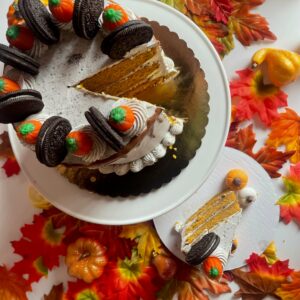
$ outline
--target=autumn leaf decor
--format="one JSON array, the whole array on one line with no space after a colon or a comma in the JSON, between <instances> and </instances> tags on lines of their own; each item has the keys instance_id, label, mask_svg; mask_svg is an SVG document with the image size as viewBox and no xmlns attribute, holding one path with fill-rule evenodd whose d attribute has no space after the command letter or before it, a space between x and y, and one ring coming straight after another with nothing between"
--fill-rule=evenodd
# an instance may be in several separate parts
<instances>
[{"instance_id":1,"label":"autumn leaf decor","mask_svg":"<svg viewBox=\"0 0 300 300\"><path fill-rule=\"evenodd\" d=\"M266 142L267 145L271 146L276 148L282 145L284 145L287 151L295 151L294 155L290 159L291 163L296 163L300 161L300 116L293 110L289 108L286 108L285 112L279 114L279 118L273 121L271 125L271 132Z\"/></svg>"},{"instance_id":2,"label":"autumn leaf decor","mask_svg":"<svg viewBox=\"0 0 300 300\"><path fill-rule=\"evenodd\" d=\"M251 0L247 1L235 0L205 0L201 1L193 0L160 0L163 2L175 8L192 19L204 32L214 45L219 54L222 56L229 53L234 47L233 36L235 36L244 46L248 46L254 42L264 40L264 39L275 40L276 36L270 31L268 23L266 19L260 15L251 13L252 9L264 3L264 0Z\"/></svg>"},{"instance_id":3,"label":"autumn leaf decor","mask_svg":"<svg viewBox=\"0 0 300 300\"><path fill-rule=\"evenodd\" d=\"M226 146L234 148L245 153L255 159L268 173L272 178L276 178L282 176L278 171L282 168L283 164L294 154L294 151L290 151L286 152L279 151L274 148L267 146L262 147L259 151L255 152L254 153L253 149L256 143L255 133L254 133L252 125L241 129L239 129L236 123L233 123L227 139Z\"/></svg>"},{"instance_id":4,"label":"autumn leaf decor","mask_svg":"<svg viewBox=\"0 0 300 300\"><path fill-rule=\"evenodd\" d=\"M236 112L235 116L238 121L250 120L256 114L265 126L270 126L273 120L277 119L279 115L278 114L277 109L287 105L287 94L274 85L268 84L264 84L262 71L259 69L254 70L250 69L245 69L236 72L240 78L235 79L230 82L230 87L232 99L237 102L236 107Z\"/></svg>"},{"instance_id":5,"label":"autumn leaf decor","mask_svg":"<svg viewBox=\"0 0 300 300\"><path fill-rule=\"evenodd\" d=\"M10 143L7 131L4 131L0 136L0 159L4 159L5 160L3 165L2 166L2 170L3 168L5 172L7 177L11 177L11 176L19 174L20 170L20 168L13 153Z\"/></svg>"},{"instance_id":6,"label":"autumn leaf decor","mask_svg":"<svg viewBox=\"0 0 300 300\"><path fill-rule=\"evenodd\" d=\"M12 270L22 276L27 275L27 282L30 284L37 281L43 276L47 275L48 271L59 265L59 255L66 255L66 247L62 241L64 236L61 230L55 230L51 221L40 215L34 216L33 224L23 226L21 229L22 236L20 240L11 242L15 253L20 255L23 259L15 263Z\"/></svg>"},{"instance_id":7,"label":"autumn leaf decor","mask_svg":"<svg viewBox=\"0 0 300 300\"><path fill-rule=\"evenodd\" d=\"M290 175L283 177L283 182L287 193L283 195L277 202L278 205L280 205L280 216L284 223L288 224L293 220L300 225L300 162L295 165L290 166Z\"/></svg>"},{"instance_id":8,"label":"autumn leaf decor","mask_svg":"<svg viewBox=\"0 0 300 300\"><path fill-rule=\"evenodd\" d=\"M30 286L29 286L23 278L17 274L9 270L4 266L0 266L0 299L3 300L27 300L26 292L31 290Z\"/></svg>"}]
</instances>

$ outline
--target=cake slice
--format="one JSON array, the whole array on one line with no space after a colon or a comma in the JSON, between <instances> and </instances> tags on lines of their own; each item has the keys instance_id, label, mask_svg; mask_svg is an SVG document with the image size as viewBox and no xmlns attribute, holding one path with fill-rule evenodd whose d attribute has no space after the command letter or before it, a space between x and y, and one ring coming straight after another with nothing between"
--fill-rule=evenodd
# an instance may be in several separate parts
<instances>
[{"instance_id":1,"label":"cake slice","mask_svg":"<svg viewBox=\"0 0 300 300\"><path fill-rule=\"evenodd\" d=\"M153 41L151 44L143 45L134 49L134 52L126 55L126 57L102 68L94 74L78 83L76 87L81 88L97 93L104 93L110 95L121 97L133 97L146 90L162 84L176 77L179 72L175 69L174 62L165 55L158 41Z\"/></svg>"}]
</instances>

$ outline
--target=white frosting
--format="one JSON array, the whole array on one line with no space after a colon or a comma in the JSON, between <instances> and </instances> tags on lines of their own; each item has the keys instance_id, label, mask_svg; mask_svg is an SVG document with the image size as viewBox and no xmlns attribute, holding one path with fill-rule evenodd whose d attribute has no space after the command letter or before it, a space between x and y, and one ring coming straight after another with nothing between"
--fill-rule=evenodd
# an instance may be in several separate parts
<instances>
[{"instance_id":1,"label":"white frosting","mask_svg":"<svg viewBox=\"0 0 300 300\"><path fill-rule=\"evenodd\" d=\"M238 191L238 198L240 206L245 209L246 208L250 205L257 200L257 194L256 190L250 187L246 187Z\"/></svg>"},{"instance_id":2,"label":"white frosting","mask_svg":"<svg viewBox=\"0 0 300 300\"><path fill-rule=\"evenodd\" d=\"M175 136L170 133L172 132L167 132L167 133L162 141L163 146L168 147L174 145L175 141L176 141L176 137Z\"/></svg>"},{"instance_id":3,"label":"white frosting","mask_svg":"<svg viewBox=\"0 0 300 300\"><path fill-rule=\"evenodd\" d=\"M112 165L101 165L98 170L99 170L100 173L105 174L109 174L114 172L114 166Z\"/></svg>"},{"instance_id":4,"label":"white frosting","mask_svg":"<svg viewBox=\"0 0 300 300\"><path fill-rule=\"evenodd\" d=\"M148 118L147 110L145 102L143 102L139 100L131 99L133 100L126 99L122 99L113 104L113 107L117 107L121 105L127 106L131 108L134 115L135 119L133 126L127 131L122 133L127 137L131 138L138 135L143 132L146 127L147 118Z\"/></svg>"},{"instance_id":5,"label":"white frosting","mask_svg":"<svg viewBox=\"0 0 300 300\"><path fill-rule=\"evenodd\" d=\"M178 135L182 133L184 125L184 123L183 119L181 119L177 118L175 122L173 122L170 129L170 133L173 135Z\"/></svg>"},{"instance_id":6,"label":"white frosting","mask_svg":"<svg viewBox=\"0 0 300 300\"><path fill-rule=\"evenodd\" d=\"M106 151L107 145L96 133L92 128L91 126L87 125L83 126L79 126L79 127L74 129L73 131L81 131L87 134L91 139L93 143L92 150L88 154L81 156L79 156L75 154L69 153L69 156L75 156L79 157L84 161L88 163L91 163L97 160L102 159Z\"/></svg>"},{"instance_id":7,"label":"white frosting","mask_svg":"<svg viewBox=\"0 0 300 300\"><path fill-rule=\"evenodd\" d=\"M33 45L32 49L26 51L26 55L27 54L32 57L32 58L37 59L41 57L47 52L48 48L48 46L44 44L36 38Z\"/></svg>"},{"instance_id":8,"label":"white frosting","mask_svg":"<svg viewBox=\"0 0 300 300\"><path fill-rule=\"evenodd\" d=\"M160 145L156 146L152 152L152 153L157 159L161 158L165 156L167 149L166 151L166 146L165 148L162 144L158 144Z\"/></svg>"},{"instance_id":9,"label":"white frosting","mask_svg":"<svg viewBox=\"0 0 300 300\"><path fill-rule=\"evenodd\" d=\"M146 154L142 159L144 166L150 166L157 162L157 159L151 151L150 153Z\"/></svg>"},{"instance_id":10,"label":"white frosting","mask_svg":"<svg viewBox=\"0 0 300 300\"><path fill-rule=\"evenodd\" d=\"M130 163L130 170L135 173L140 171L142 170L144 166L142 160L143 159L138 159Z\"/></svg>"},{"instance_id":11,"label":"white frosting","mask_svg":"<svg viewBox=\"0 0 300 300\"><path fill-rule=\"evenodd\" d=\"M56 20L56 24L59 28L60 30L67 31L73 31L73 26L72 21L66 23L60 22Z\"/></svg>"},{"instance_id":12,"label":"white frosting","mask_svg":"<svg viewBox=\"0 0 300 300\"><path fill-rule=\"evenodd\" d=\"M113 169L116 174L120 176L122 176L126 174L127 174L130 169L130 165L128 164L122 164L118 165L114 165L114 168Z\"/></svg>"},{"instance_id":13,"label":"white frosting","mask_svg":"<svg viewBox=\"0 0 300 300\"><path fill-rule=\"evenodd\" d=\"M211 257L215 257L219 258L222 264L223 268L225 267L228 259L229 253L222 248L223 247L218 246L210 256Z\"/></svg>"}]
</instances>

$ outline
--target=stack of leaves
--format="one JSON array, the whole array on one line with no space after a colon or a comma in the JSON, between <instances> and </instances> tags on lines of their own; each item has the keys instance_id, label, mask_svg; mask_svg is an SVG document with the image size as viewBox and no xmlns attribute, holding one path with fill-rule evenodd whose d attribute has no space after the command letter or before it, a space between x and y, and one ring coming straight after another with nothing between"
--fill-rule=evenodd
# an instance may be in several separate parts
<instances>
[{"instance_id":1,"label":"stack of leaves","mask_svg":"<svg viewBox=\"0 0 300 300\"><path fill-rule=\"evenodd\" d=\"M264 39L275 40L276 36L270 31L268 24L265 18L257 14L250 13L252 9L262 4L266 0L251 0L247 1L235 0L161 0L161 1L177 9L192 19L205 33L214 45L221 56L228 54L234 47L233 35L245 46L249 46L252 42L264 40Z\"/></svg>"},{"instance_id":2,"label":"stack of leaves","mask_svg":"<svg viewBox=\"0 0 300 300\"><path fill-rule=\"evenodd\" d=\"M293 166L290 166L290 174L283 178L283 182L286 189L286 194L281 197L277 202L278 205L280 205L280 217L287 225L292 219L300 225L300 163Z\"/></svg>"},{"instance_id":3,"label":"stack of leaves","mask_svg":"<svg viewBox=\"0 0 300 300\"><path fill-rule=\"evenodd\" d=\"M7 176L8 177L19 174L20 170L20 168L13 153L9 139L7 131L4 131L0 136L0 159L4 159L5 161L2 167L4 169Z\"/></svg>"}]
</instances>

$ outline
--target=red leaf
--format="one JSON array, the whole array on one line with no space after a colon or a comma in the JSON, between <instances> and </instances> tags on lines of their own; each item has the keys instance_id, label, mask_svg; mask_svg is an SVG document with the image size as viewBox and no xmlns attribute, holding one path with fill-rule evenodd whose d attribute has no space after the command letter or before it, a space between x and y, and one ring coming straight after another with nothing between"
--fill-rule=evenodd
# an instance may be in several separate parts
<instances>
[{"instance_id":1,"label":"red leaf","mask_svg":"<svg viewBox=\"0 0 300 300\"><path fill-rule=\"evenodd\" d=\"M30 278L29 281L30 283L37 280L43 275L47 274L47 270L59 265L59 255L65 255L66 251L66 246L62 241L64 236L61 232L54 229L51 220L47 220L41 215L35 215L34 218L33 224L25 225L21 228L22 238L18 241L13 241L12 244L14 248L14 252L22 256L24 259L16 263L13 269L17 271L20 274L28 274Z\"/></svg>"},{"instance_id":2,"label":"red leaf","mask_svg":"<svg viewBox=\"0 0 300 300\"><path fill-rule=\"evenodd\" d=\"M14 175L18 175L20 171L20 167L18 163L15 158L8 158L2 166L2 167L5 171L7 177L10 177Z\"/></svg>"},{"instance_id":3,"label":"red leaf","mask_svg":"<svg viewBox=\"0 0 300 300\"><path fill-rule=\"evenodd\" d=\"M243 152L255 159L268 173L272 178L276 178L282 176L278 171L282 168L283 164L294 154L294 151L284 152L279 151L273 148L266 146L262 148L256 153L253 152L253 148L256 142L255 135L253 131L253 125L249 125L248 127L242 129L238 129L236 123L233 123L227 139L226 146L234 148Z\"/></svg>"},{"instance_id":4,"label":"red leaf","mask_svg":"<svg viewBox=\"0 0 300 300\"><path fill-rule=\"evenodd\" d=\"M265 18L259 15L249 13L248 7L244 7L240 9L233 12L231 20L234 32L238 40L245 46L249 46L252 42L256 41L260 41L266 39L272 40L276 40L276 36L269 30L269 25Z\"/></svg>"},{"instance_id":5,"label":"red leaf","mask_svg":"<svg viewBox=\"0 0 300 300\"><path fill-rule=\"evenodd\" d=\"M231 14L233 9L232 5L229 0L211 0L211 7L215 15L216 21L225 23L226 25L228 22L228 18L229 18Z\"/></svg>"},{"instance_id":6,"label":"red leaf","mask_svg":"<svg viewBox=\"0 0 300 300\"><path fill-rule=\"evenodd\" d=\"M238 100L236 115L236 118L241 121L251 119L255 113L266 126L270 126L272 121L279 117L277 110L280 107L287 106L287 94L275 86L269 84L265 85L263 81L263 74L261 70L244 69L236 72L240 77L231 81L230 84L231 95L233 99Z\"/></svg>"}]
</instances>

